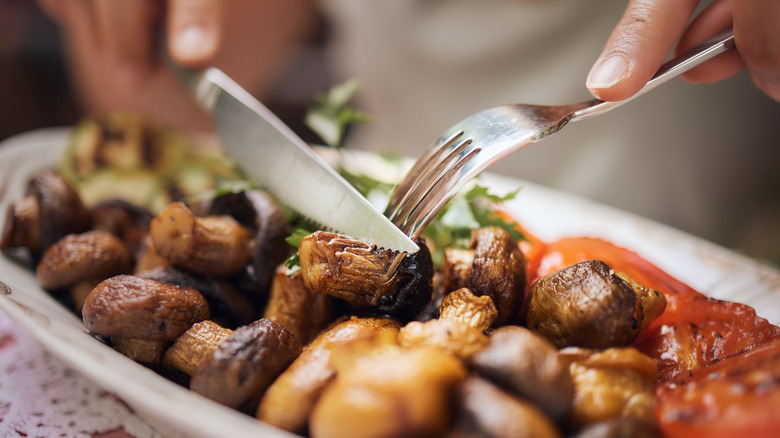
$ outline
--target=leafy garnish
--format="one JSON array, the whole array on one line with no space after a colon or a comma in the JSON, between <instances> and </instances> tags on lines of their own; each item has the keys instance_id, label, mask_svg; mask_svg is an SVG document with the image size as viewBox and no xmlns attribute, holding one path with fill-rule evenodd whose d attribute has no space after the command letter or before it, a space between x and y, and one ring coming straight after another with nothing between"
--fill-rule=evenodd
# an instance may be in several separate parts
<instances>
[{"instance_id":1,"label":"leafy garnish","mask_svg":"<svg viewBox=\"0 0 780 438\"><path fill-rule=\"evenodd\" d=\"M304 238L320 229L317 225L309 221L303 220L296 223L291 230L290 235L284 240L296 249L295 253L285 261L285 267L287 268L286 275L292 275L300 270L300 259L297 249Z\"/></svg>"},{"instance_id":2,"label":"leafy garnish","mask_svg":"<svg viewBox=\"0 0 780 438\"><path fill-rule=\"evenodd\" d=\"M305 124L323 140L325 144L338 149L342 144L347 125L351 123L369 123L371 119L369 115L348 106L350 100L356 94L360 87L359 81L352 79L343 83L333 86L328 92L317 97L314 105L305 116Z\"/></svg>"},{"instance_id":3,"label":"leafy garnish","mask_svg":"<svg viewBox=\"0 0 780 438\"><path fill-rule=\"evenodd\" d=\"M496 195L489 192L488 188L477 183L470 189L459 193L444 207L424 230L422 235L428 239L434 263L438 265L442 264L444 248L467 248L471 240L471 230L479 228L493 226L501 228L509 233L515 241L525 239L515 224L498 213L497 208L498 204L511 200L517 195L519 189L503 195Z\"/></svg>"}]
</instances>

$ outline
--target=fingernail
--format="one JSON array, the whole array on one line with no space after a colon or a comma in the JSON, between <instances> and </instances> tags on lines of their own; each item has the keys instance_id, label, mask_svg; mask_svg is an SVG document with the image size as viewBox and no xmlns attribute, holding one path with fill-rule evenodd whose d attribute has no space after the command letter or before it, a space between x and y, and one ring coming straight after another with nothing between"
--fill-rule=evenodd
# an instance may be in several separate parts
<instances>
[{"instance_id":1,"label":"fingernail","mask_svg":"<svg viewBox=\"0 0 780 438\"><path fill-rule=\"evenodd\" d=\"M213 39L209 33L202 27L197 25L190 25L176 34L173 43L173 49L176 57L187 60L199 60L210 55L213 50Z\"/></svg>"},{"instance_id":2,"label":"fingernail","mask_svg":"<svg viewBox=\"0 0 780 438\"><path fill-rule=\"evenodd\" d=\"M625 59L620 56L613 56L606 59L594 67L589 74L586 83L587 88L592 89L602 89L609 88L621 81L628 75L628 65Z\"/></svg>"}]
</instances>

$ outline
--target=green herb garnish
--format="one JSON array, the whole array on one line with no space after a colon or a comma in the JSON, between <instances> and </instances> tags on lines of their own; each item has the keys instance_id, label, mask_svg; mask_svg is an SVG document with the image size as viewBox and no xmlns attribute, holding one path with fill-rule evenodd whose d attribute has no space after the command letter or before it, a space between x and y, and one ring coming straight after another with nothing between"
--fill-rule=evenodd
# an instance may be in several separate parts
<instances>
[{"instance_id":1,"label":"green herb garnish","mask_svg":"<svg viewBox=\"0 0 780 438\"><path fill-rule=\"evenodd\" d=\"M360 88L360 82L353 79L334 86L326 93L317 97L314 105L305 116L305 124L323 140L326 145L336 148L341 148L347 126L352 123L369 123L371 119L369 115L348 106L350 101Z\"/></svg>"}]
</instances>

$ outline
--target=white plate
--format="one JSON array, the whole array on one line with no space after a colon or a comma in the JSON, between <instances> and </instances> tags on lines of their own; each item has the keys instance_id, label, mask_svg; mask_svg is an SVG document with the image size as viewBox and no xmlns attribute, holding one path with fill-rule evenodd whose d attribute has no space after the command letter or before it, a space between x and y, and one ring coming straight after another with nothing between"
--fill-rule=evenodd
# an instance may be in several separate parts
<instances>
[{"instance_id":1,"label":"white plate","mask_svg":"<svg viewBox=\"0 0 780 438\"><path fill-rule=\"evenodd\" d=\"M516 199L506 204L508 211L531 232L546 242L568 236L584 236L599 237L634 251L670 274L701 292L717 298L742 302L755 308L759 315L776 324L780 323L780 271L697 238L639 217L576 197L516 179L485 175L482 180L499 193L522 188ZM126 358L88 334L79 319L40 288L32 272L11 258L0 255L0 308L37 338L44 347L108 390L117 394L141 416L167 436L209 437L292 436L197 395ZM30 177L40 170L57 165L67 140L68 129L58 128L32 132L12 138L0 144L0 214L4 214L8 205L22 197Z\"/></svg>"}]
</instances>

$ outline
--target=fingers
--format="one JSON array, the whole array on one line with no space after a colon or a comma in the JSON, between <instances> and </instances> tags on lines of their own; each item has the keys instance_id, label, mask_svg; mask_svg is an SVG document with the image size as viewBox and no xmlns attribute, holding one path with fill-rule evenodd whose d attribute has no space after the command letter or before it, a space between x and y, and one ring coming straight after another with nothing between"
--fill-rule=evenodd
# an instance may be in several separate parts
<instances>
[{"instance_id":1,"label":"fingers","mask_svg":"<svg viewBox=\"0 0 780 438\"><path fill-rule=\"evenodd\" d=\"M93 0L93 8L97 32L103 48L110 56L114 56L120 64L132 69L147 69L153 60L152 33L152 14L151 3L146 0L120 1L112 0Z\"/></svg>"},{"instance_id":2,"label":"fingers","mask_svg":"<svg viewBox=\"0 0 780 438\"><path fill-rule=\"evenodd\" d=\"M737 48L749 71L756 86L776 101L780 101L780 1L774 0L733 0L733 13L735 37Z\"/></svg>"},{"instance_id":3,"label":"fingers","mask_svg":"<svg viewBox=\"0 0 780 438\"><path fill-rule=\"evenodd\" d=\"M594 96L604 100L622 100L636 93L656 72L679 37L696 7L698 0L630 0L626 11L609 38L607 44L588 75L586 86Z\"/></svg>"},{"instance_id":4,"label":"fingers","mask_svg":"<svg viewBox=\"0 0 780 438\"><path fill-rule=\"evenodd\" d=\"M196 67L202 66L213 59L221 43L223 18L225 2L218 0L171 0L169 4L167 23L168 35L168 49L171 56L176 62L187 66Z\"/></svg>"},{"instance_id":5,"label":"fingers","mask_svg":"<svg viewBox=\"0 0 780 438\"><path fill-rule=\"evenodd\" d=\"M732 25L732 0L720 0L715 2L706 9L693 21L680 39L675 52L678 55L722 31ZM686 73L683 77L688 81L694 83L706 83L718 81L729 77L743 69L745 65L737 51L731 50Z\"/></svg>"}]
</instances>

